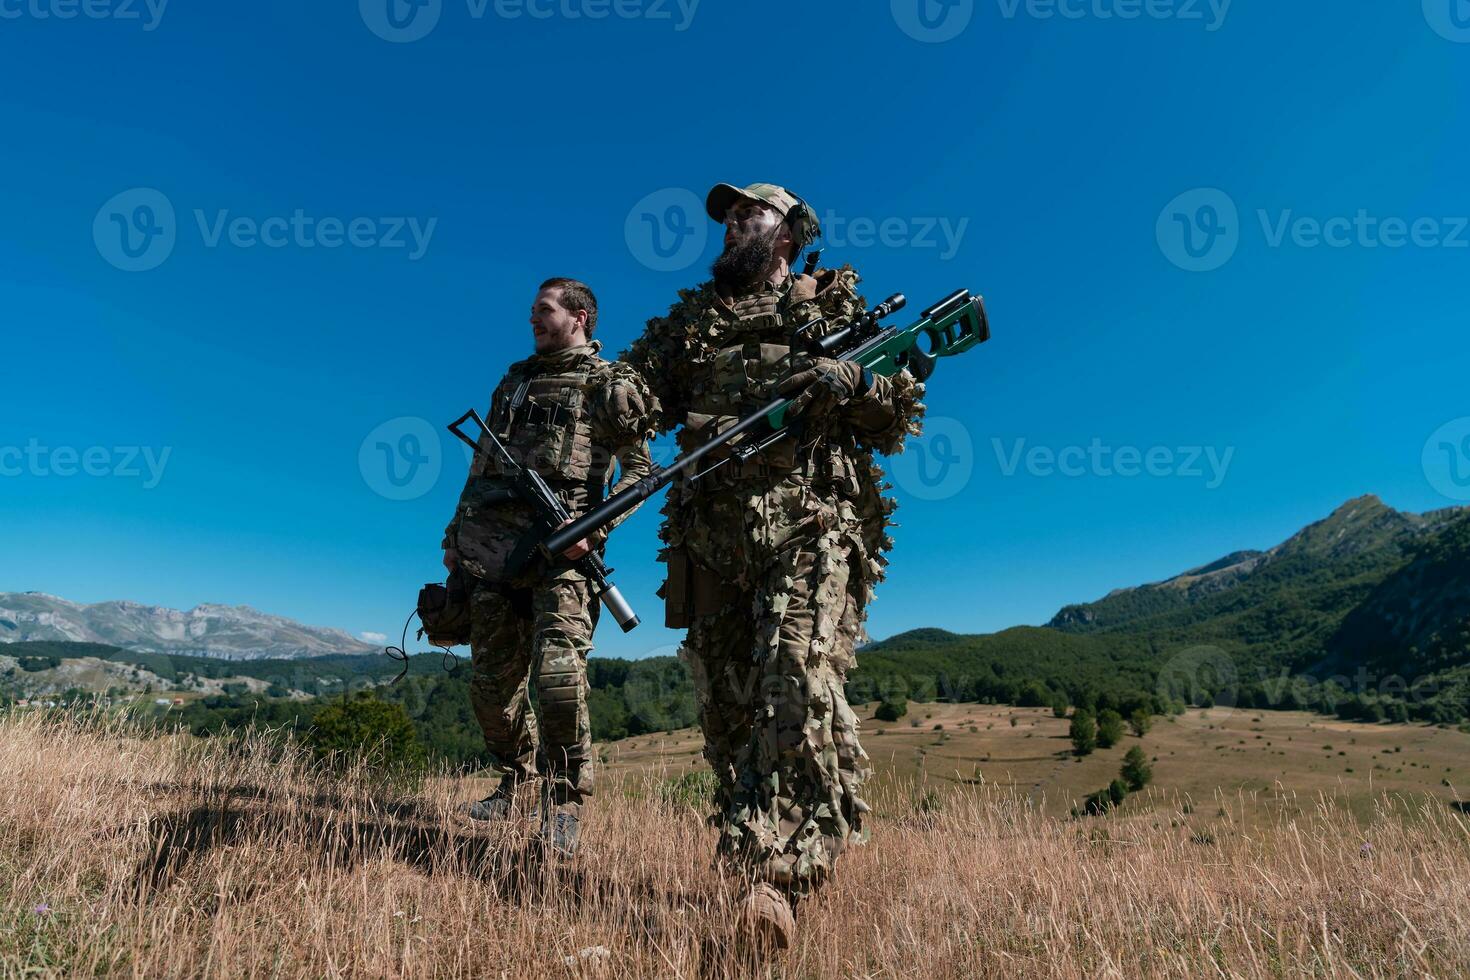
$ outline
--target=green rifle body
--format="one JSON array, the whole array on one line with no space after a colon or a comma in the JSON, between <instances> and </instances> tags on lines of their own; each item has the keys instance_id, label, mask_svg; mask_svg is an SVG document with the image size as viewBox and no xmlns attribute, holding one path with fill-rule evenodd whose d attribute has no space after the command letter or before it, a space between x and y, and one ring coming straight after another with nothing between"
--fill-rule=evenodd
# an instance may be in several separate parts
<instances>
[{"instance_id":1,"label":"green rifle body","mask_svg":"<svg viewBox=\"0 0 1470 980\"><path fill-rule=\"evenodd\" d=\"M961 354L989 339L990 333L982 298L962 288L925 310L920 319L904 328L880 327L879 320L906 305L903 295L896 295L848 325L807 345L813 355L854 362L876 375L890 377L904 369L921 382L932 374L938 358ZM776 399L713 438L608 499L545 540L543 548L554 555L625 514L682 474L690 471L711 452L750 432L758 435L749 448L738 451L734 458L747 459L789 433L786 414L793 400L785 397Z\"/></svg>"}]
</instances>

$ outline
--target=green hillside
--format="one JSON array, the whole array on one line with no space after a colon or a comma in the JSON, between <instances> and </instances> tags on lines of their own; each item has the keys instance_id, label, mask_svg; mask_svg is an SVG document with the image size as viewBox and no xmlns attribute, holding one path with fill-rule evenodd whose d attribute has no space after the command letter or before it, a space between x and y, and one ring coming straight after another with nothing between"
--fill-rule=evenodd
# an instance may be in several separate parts
<instances>
[{"instance_id":1,"label":"green hillside","mask_svg":"<svg viewBox=\"0 0 1470 980\"><path fill-rule=\"evenodd\" d=\"M1259 709L1308 709L1352 719L1456 723L1470 715L1470 510L1404 515L1367 496L1358 498L1269 551L1240 551L1160 583L1118 590L1095 603L1067 606L1045 627L1018 627L987 635L963 635L936 628L917 629L864 647L847 685L852 702L951 701L1160 714L1182 711L1186 705L1231 704ZM403 705L429 758L467 767L484 762L483 744L468 699L469 664L430 653L413 657L403 680L389 684L403 666L380 655L237 661L138 653L100 645L40 642L0 646L0 655L18 658L13 678L0 679L0 690L12 690L29 674L83 656L132 664L175 684L193 678L254 678L269 684L264 695L235 690L193 699L163 717L203 736L252 722L306 732L322 704L363 693ZM588 666L593 737L603 741L690 727L697 719L688 668L673 657L632 662L593 657Z\"/></svg>"}]
</instances>

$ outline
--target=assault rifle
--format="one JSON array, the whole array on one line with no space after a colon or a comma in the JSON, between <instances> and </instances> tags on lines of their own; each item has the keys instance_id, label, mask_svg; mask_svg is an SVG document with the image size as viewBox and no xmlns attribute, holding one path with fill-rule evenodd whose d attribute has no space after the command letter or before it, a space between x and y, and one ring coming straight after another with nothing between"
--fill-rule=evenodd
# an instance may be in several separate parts
<instances>
[{"instance_id":1,"label":"assault rifle","mask_svg":"<svg viewBox=\"0 0 1470 980\"><path fill-rule=\"evenodd\" d=\"M793 339L793 345L814 355L855 362L876 375L891 376L905 369L917 380L924 381L932 374L938 357L958 355L989 339L990 333L982 298L961 288L924 311L918 321L904 328L882 327L880 321L907 304L904 296L898 293L838 330L820 337L816 336L826 321L819 320L802 327ZM744 462L790 434L786 416L792 398L778 398L664 468L657 468L637 483L613 495L569 525L551 534L541 546L553 555L627 513L684 472L688 472L709 453L748 433L760 433L752 442L733 450L729 458ZM697 475L701 476L718 468L724 461Z\"/></svg>"},{"instance_id":2,"label":"assault rifle","mask_svg":"<svg viewBox=\"0 0 1470 980\"><path fill-rule=\"evenodd\" d=\"M510 484L510 496L530 505L543 527L543 533L551 532L572 518L566 507L536 471L517 462L480 417L473 407L447 428L477 453L482 451L482 442L470 439L460 428L467 420L473 420L480 431L483 444L487 444L502 474ZM593 550L575 562L574 567L588 578L594 592L625 633L639 625L639 618L610 579L612 569L608 568L598 553ZM580 534L567 540L559 549L553 550L542 544L541 549L549 559L559 555L587 535Z\"/></svg>"}]
</instances>

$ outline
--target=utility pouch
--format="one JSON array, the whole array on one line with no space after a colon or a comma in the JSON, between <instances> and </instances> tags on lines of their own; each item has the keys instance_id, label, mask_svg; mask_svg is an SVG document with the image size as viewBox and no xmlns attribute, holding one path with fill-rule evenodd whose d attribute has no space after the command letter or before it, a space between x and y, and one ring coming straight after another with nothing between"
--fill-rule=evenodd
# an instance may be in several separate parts
<instances>
[{"instance_id":1,"label":"utility pouch","mask_svg":"<svg viewBox=\"0 0 1470 980\"><path fill-rule=\"evenodd\" d=\"M449 574L446 584L428 583L420 590L417 609L421 624L416 636L421 640L427 637L431 644L446 648L470 643L471 623L468 584L463 573L457 568Z\"/></svg>"},{"instance_id":2,"label":"utility pouch","mask_svg":"<svg viewBox=\"0 0 1470 980\"><path fill-rule=\"evenodd\" d=\"M684 550L671 550L666 557L668 576L659 594L665 599L665 613L666 627L672 629L686 629L691 625L693 610L690 584L692 561Z\"/></svg>"}]
</instances>

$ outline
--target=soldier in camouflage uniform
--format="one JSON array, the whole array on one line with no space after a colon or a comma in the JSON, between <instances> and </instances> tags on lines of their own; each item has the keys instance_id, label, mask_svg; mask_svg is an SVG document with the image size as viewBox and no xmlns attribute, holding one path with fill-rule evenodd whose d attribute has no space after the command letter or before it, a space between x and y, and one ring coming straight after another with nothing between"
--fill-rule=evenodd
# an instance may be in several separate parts
<instances>
[{"instance_id":1,"label":"soldier in camouflage uniform","mask_svg":"<svg viewBox=\"0 0 1470 980\"><path fill-rule=\"evenodd\" d=\"M576 845L580 804L593 792L593 758L587 700L586 662L599 608L574 560L605 543L606 531L583 540L550 563L531 551L539 538L530 506L508 496L492 456L478 452L444 540L446 566L469 576L472 666L471 699L489 751L503 778L494 794L463 809L474 819L499 820L511 816L518 787L543 776L542 834L559 852L570 853ZM514 458L539 473L575 517L603 498L617 466L621 472L618 489L644 477L652 466L646 446L650 400L642 379L628 366L599 358L600 343L590 340L597 318L595 298L582 282L553 278L542 285L531 310L536 355L512 365L495 390L486 421ZM541 725L529 705L528 688L534 675Z\"/></svg>"},{"instance_id":2,"label":"soldier in camouflage uniform","mask_svg":"<svg viewBox=\"0 0 1470 980\"><path fill-rule=\"evenodd\" d=\"M808 325L819 336L866 311L851 267L794 275L789 265L818 231L812 210L781 187L761 183L742 188L721 184L706 199L710 218L726 225L725 250L713 266L713 280L682 293L667 315L650 320L644 333L622 357L648 380L659 405L655 429L680 428L681 448L691 449L779 394L797 394L800 431L744 464L732 459L704 479L674 483L666 501L662 559L669 565L664 594L669 627L689 629L683 652L695 679L706 756L718 778L719 854L754 879L746 914L779 945L791 940L793 899L827 877L847 843L866 839L860 785L870 770L843 687L875 585L883 578L891 502L873 453L896 453L907 433L918 432L922 387L903 371L892 378L875 377L851 364L792 352L793 331Z\"/></svg>"}]
</instances>

